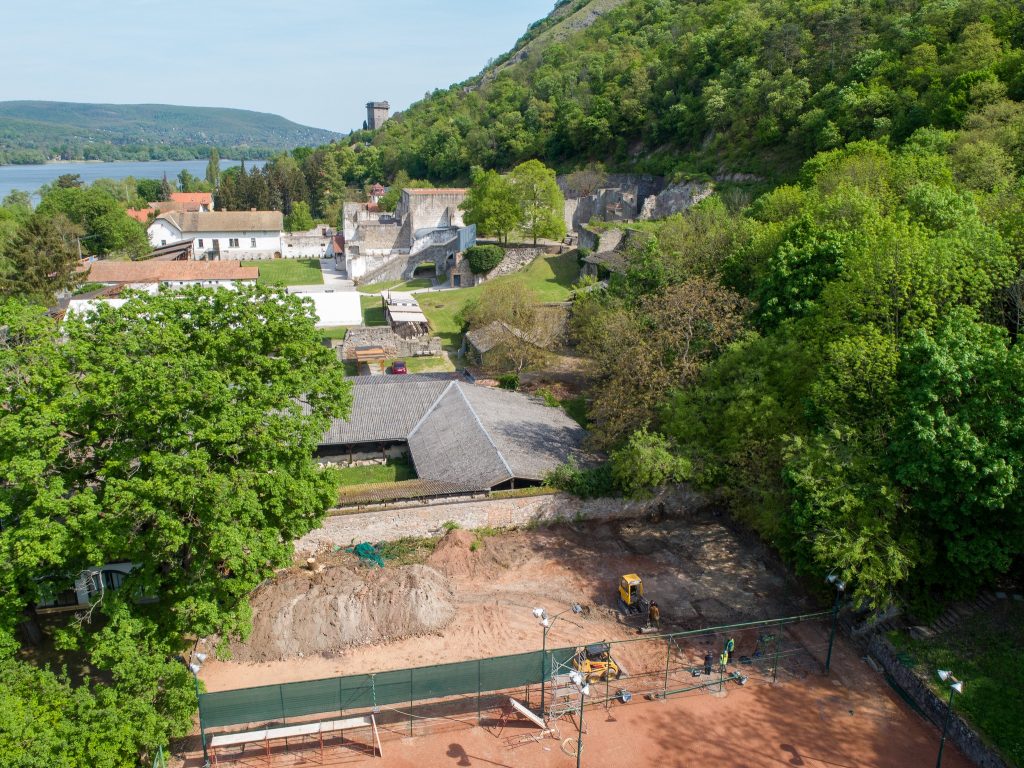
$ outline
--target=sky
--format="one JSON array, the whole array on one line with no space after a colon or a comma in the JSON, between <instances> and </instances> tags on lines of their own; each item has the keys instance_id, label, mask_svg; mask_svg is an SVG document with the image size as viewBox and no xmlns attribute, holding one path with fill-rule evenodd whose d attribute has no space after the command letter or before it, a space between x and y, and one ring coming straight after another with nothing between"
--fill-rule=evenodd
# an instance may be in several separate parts
<instances>
[{"instance_id":1,"label":"sky","mask_svg":"<svg viewBox=\"0 0 1024 768\"><path fill-rule=\"evenodd\" d=\"M240 108L278 114L301 124L343 132L362 127L368 101L389 101L393 112L406 108L432 90L460 82L479 72L489 60L509 50L531 23L547 15L555 0L277 0L90 0L17 0L5 4L0 34L0 100L38 100L110 103L151 103Z\"/></svg>"}]
</instances>

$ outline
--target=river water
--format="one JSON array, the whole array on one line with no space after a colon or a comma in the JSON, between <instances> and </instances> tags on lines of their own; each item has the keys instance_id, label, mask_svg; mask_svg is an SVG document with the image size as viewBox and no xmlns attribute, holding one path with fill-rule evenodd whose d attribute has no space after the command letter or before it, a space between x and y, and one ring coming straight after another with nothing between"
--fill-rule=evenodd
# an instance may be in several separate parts
<instances>
[{"instance_id":1,"label":"river water","mask_svg":"<svg viewBox=\"0 0 1024 768\"><path fill-rule=\"evenodd\" d=\"M182 161L158 161L142 162L128 161L106 162L58 162L35 165L14 165L0 166L0 201L14 189L35 193L44 184L51 183L64 174L78 174L86 184L101 178L122 179L126 177L161 179L165 173L169 181L173 184L177 175L184 169L201 179L205 177L207 160L186 160ZM221 170L237 165L239 161L220 159ZM246 168L262 167L264 161L246 161ZM37 196L33 202L39 202Z\"/></svg>"}]
</instances>

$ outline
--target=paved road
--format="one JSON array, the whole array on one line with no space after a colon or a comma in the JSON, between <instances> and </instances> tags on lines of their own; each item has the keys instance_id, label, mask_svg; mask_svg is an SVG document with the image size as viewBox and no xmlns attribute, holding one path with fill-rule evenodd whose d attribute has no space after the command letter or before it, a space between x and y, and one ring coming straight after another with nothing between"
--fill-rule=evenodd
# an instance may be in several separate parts
<instances>
[{"instance_id":1,"label":"paved road","mask_svg":"<svg viewBox=\"0 0 1024 768\"><path fill-rule=\"evenodd\" d=\"M355 286L353 281L348 279L346 273L335 270L335 264L333 259L320 259L320 266L323 278L324 286L329 289L336 290L355 290Z\"/></svg>"}]
</instances>

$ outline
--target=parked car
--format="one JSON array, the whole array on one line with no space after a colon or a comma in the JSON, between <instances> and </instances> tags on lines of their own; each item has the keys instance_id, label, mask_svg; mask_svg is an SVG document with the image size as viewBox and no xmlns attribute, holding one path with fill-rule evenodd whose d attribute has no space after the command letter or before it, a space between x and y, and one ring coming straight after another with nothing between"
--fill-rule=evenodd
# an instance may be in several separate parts
<instances>
[{"instance_id":1,"label":"parked car","mask_svg":"<svg viewBox=\"0 0 1024 768\"><path fill-rule=\"evenodd\" d=\"M403 361L394 361L391 368L391 374L408 374L407 364Z\"/></svg>"}]
</instances>

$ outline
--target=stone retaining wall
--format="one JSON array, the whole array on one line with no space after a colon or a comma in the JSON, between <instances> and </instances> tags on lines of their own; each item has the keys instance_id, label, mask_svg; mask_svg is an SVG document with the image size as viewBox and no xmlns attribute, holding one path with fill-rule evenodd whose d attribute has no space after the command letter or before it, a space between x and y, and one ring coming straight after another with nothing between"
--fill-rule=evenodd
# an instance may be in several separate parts
<instances>
[{"instance_id":1,"label":"stone retaining wall","mask_svg":"<svg viewBox=\"0 0 1024 768\"><path fill-rule=\"evenodd\" d=\"M941 729L947 712L948 700L941 699L909 668L900 662L893 645L881 634L872 637L868 647L871 656L877 660L896 684L906 692L928 719ZM979 735L957 713L954 698L954 709L949 725L948 739L970 760L980 768L1010 768L994 749L983 742Z\"/></svg>"},{"instance_id":2,"label":"stone retaining wall","mask_svg":"<svg viewBox=\"0 0 1024 768\"><path fill-rule=\"evenodd\" d=\"M611 499L582 500L568 494L558 493L517 498L479 499L441 503L434 501L405 503L401 506L329 516L322 527L311 532L296 542L296 551L303 554L312 553L335 545L346 546L365 541L376 542L397 540L406 537L427 537L443 533L445 522L453 521L463 528L470 529L486 527L518 527L540 523L567 522L577 520L601 521L636 518L652 514L679 516L698 509L707 502L704 496L686 487L680 486L663 490L650 499L642 501Z\"/></svg>"},{"instance_id":3,"label":"stone retaining wall","mask_svg":"<svg viewBox=\"0 0 1024 768\"><path fill-rule=\"evenodd\" d=\"M384 351L386 357L393 358L439 355L442 353L442 342L438 337L426 336L418 336L407 339L401 337L388 326L360 326L349 329L344 340L340 346L340 360L354 360L356 348L364 346L380 346Z\"/></svg>"}]
</instances>

